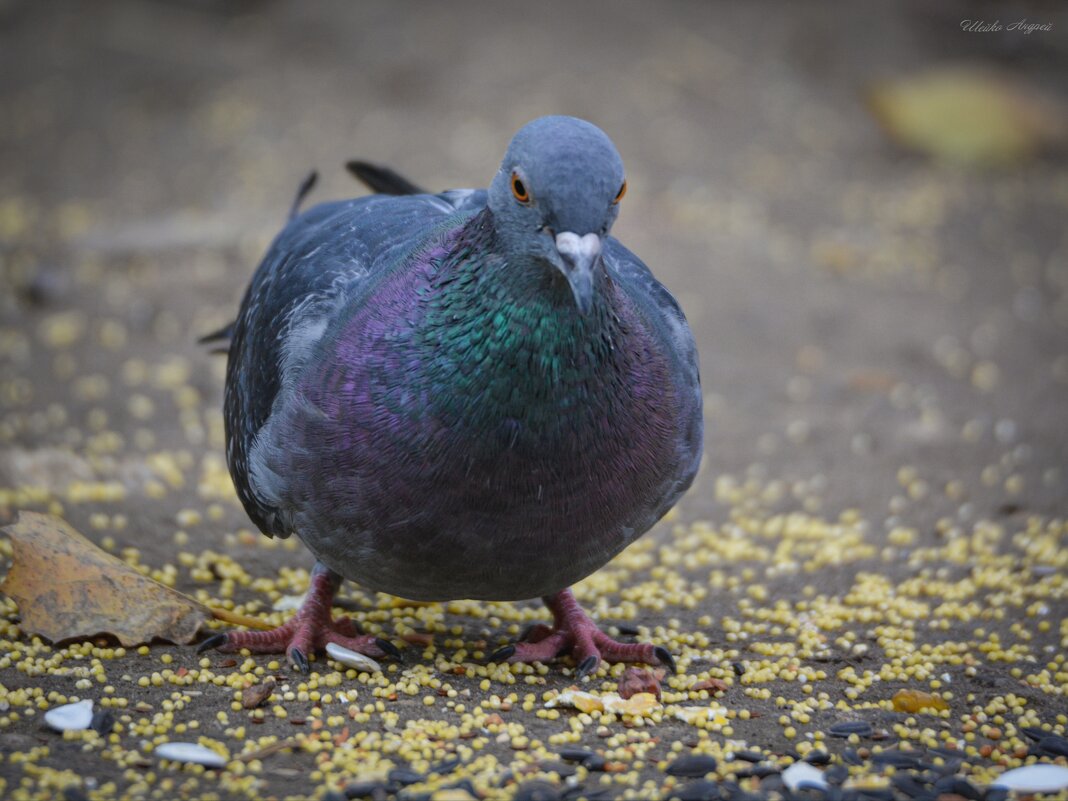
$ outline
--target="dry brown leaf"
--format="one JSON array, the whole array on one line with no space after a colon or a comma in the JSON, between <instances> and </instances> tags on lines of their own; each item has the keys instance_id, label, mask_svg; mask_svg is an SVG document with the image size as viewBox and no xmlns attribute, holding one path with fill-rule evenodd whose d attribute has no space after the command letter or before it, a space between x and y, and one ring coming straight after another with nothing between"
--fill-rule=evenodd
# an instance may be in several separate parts
<instances>
[{"instance_id":1,"label":"dry brown leaf","mask_svg":"<svg viewBox=\"0 0 1068 801\"><path fill-rule=\"evenodd\" d=\"M729 686L724 680L717 678L709 678L698 682L691 688L696 691L704 690L712 692L724 692L728 690Z\"/></svg>"},{"instance_id":2,"label":"dry brown leaf","mask_svg":"<svg viewBox=\"0 0 1068 801\"><path fill-rule=\"evenodd\" d=\"M659 681L651 671L635 667L630 667L625 670L618 683L618 693L624 699L629 699L640 693L649 693L655 696L657 700L661 700L661 687Z\"/></svg>"},{"instance_id":3,"label":"dry brown leaf","mask_svg":"<svg viewBox=\"0 0 1068 801\"><path fill-rule=\"evenodd\" d=\"M262 705L270 696L276 686L276 682L273 677L269 677L262 683L249 686L242 692L242 706L246 709L253 709Z\"/></svg>"},{"instance_id":4,"label":"dry brown leaf","mask_svg":"<svg viewBox=\"0 0 1068 801\"><path fill-rule=\"evenodd\" d=\"M237 761L246 763L266 757L282 751L300 748L303 744L305 738L301 736L292 738L283 739L270 744L265 747L236 757Z\"/></svg>"},{"instance_id":5,"label":"dry brown leaf","mask_svg":"<svg viewBox=\"0 0 1068 801\"><path fill-rule=\"evenodd\" d=\"M22 512L15 523L3 528L13 545L13 564L0 590L17 602L21 618L20 628L54 642L89 637L103 633L115 636L124 647L145 643L157 638L183 644L193 641L202 624L213 617L212 611L195 600L140 574L118 559L100 549L60 518L32 512Z\"/></svg>"}]
</instances>

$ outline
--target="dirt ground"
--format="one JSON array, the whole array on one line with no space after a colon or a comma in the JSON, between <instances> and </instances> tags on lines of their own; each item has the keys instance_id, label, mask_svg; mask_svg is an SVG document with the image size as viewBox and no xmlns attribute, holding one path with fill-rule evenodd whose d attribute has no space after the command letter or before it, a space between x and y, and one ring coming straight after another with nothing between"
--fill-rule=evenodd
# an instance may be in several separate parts
<instances>
[{"instance_id":1,"label":"dirt ground","mask_svg":"<svg viewBox=\"0 0 1068 801\"><path fill-rule=\"evenodd\" d=\"M603 625L665 644L679 659L679 675L663 678L662 707L631 715L545 706L575 681L570 661L532 669L486 665L487 654L545 615L540 603L412 605L346 584L342 601L368 629L405 647L405 662L358 675L320 657L307 680L270 657L231 658L168 644L122 649L104 640L53 646L20 629L17 606L5 599L0 623L0 796L7 798L320 798L332 792L413 798L744 797L782 793L781 769L802 756L828 751L834 793L873 798L910 795L892 773L928 770L928 797L984 790L1002 771L1036 761L1067 763L1053 751L1068 726L1068 168L1062 154L988 171L941 166L890 143L862 102L871 83L949 63L980 64L1063 97L1068 64L1068 15L1061 4L810 4L661 2L423 3L155 2L41 3L0 1L0 509L57 513L102 547L202 600L280 622L275 603L305 591L312 559L296 543L276 544L252 531L226 476L220 411L224 363L195 340L229 320L300 179L314 167L322 177L310 202L362 193L341 165L354 156L389 164L434 189L487 184L514 129L542 113L568 113L594 120L617 142L631 187L615 232L678 297L698 338L707 411L706 459L699 479L666 522L575 591ZM45 709L85 697L112 714L111 731L56 734L41 723ZM200 741L228 759L220 771L159 761L153 748L166 741ZM1053 31L966 33L960 20L983 17L1053 23ZM946 709L911 713L891 701L900 689L936 694ZM244 709L240 692L273 676L277 688L261 709ZM622 668L603 668L582 689L599 694L614 691ZM673 761L693 753L717 759L680 777ZM564 747L589 748L596 758L559 756ZM969 783L934 787L939 770Z\"/></svg>"}]
</instances>

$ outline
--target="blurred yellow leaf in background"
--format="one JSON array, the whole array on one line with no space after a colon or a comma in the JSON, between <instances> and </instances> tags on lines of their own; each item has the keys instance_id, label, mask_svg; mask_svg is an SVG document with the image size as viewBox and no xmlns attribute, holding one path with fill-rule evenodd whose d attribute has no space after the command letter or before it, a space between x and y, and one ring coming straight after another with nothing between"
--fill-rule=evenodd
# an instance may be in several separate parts
<instances>
[{"instance_id":1,"label":"blurred yellow leaf in background","mask_svg":"<svg viewBox=\"0 0 1068 801\"><path fill-rule=\"evenodd\" d=\"M1068 115L1062 102L1008 76L985 69L966 67L942 67L902 79L883 82L870 87L867 97L869 107L885 132L903 146L943 161L969 166L994 166L1019 162L1064 142L1068 135Z\"/></svg>"}]
</instances>

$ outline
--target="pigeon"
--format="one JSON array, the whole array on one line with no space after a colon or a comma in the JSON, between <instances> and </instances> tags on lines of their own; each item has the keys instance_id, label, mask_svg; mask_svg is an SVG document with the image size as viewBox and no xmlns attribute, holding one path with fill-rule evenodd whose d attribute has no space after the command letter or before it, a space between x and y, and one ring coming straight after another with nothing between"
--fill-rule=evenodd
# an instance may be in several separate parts
<instances>
[{"instance_id":1,"label":"pigeon","mask_svg":"<svg viewBox=\"0 0 1068 801\"><path fill-rule=\"evenodd\" d=\"M226 652L282 653L297 671L308 673L310 656L332 643L369 656L400 656L392 642L361 632L351 619L331 616L332 601L343 579L415 602L463 599L513 601L542 597L553 618L489 656L493 662L546 662L570 654L583 677L607 660L676 667L668 649L648 643L616 641L601 630L578 603L570 587L598 569L651 528L692 484L703 448L702 396L695 340L676 300L610 232L627 189L622 160L610 138L594 124L569 116L548 116L531 121L516 133L489 188L427 193L389 169L352 162L382 193L298 209L314 177L305 182L288 221L253 276L235 322L219 335L229 339L224 404L227 463L240 500L253 522L269 537L298 536L315 557L310 589L296 615L274 631L222 631L200 645Z\"/></svg>"}]
</instances>

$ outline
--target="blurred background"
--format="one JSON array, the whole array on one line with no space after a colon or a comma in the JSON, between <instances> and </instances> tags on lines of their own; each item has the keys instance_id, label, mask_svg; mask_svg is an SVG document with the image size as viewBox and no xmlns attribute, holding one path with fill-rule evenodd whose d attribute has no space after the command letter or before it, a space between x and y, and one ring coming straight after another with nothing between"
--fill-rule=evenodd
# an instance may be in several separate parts
<instances>
[{"instance_id":1,"label":"blurred background","mask_svg":"<svg viewBox=\"0 0 1068 801\"><path fill-rule=\"evenodd\" d=\"M591 119L615 140L627 165L631 188L615 233L677 294L698 335L709 414L706 476L682 508L686 514L724 516L712 497L748 477L782 479L783 502L828 513L859 506L874 522L910 516L929 524L960 504L942 494L917 505L905 490L900 471L935 488L962 481L978 513L1017 508L1063 514L1068 423L1068 173L1064 156L1068 17L1063 3L727 4L683 1L494 3L178 1L77 3L4 0L0 7L0 262L2 269L0 473L9 506L54 497L75 478L115 478L129 488L169 486L159 475L159 453L171 454L182 469L221 478L221 358L209 358L194 339L229 320L258 259L281 224L298 183L314 167L322 178L310 202L362 193L341 165L351 157L383 162L433 189L487 184L513 131L536 115L561 112ZM154 497L126 512L167 521L190 499ZM239 509L226 505L228 524L244 525Z\"/></svg>"}]
</instances>

